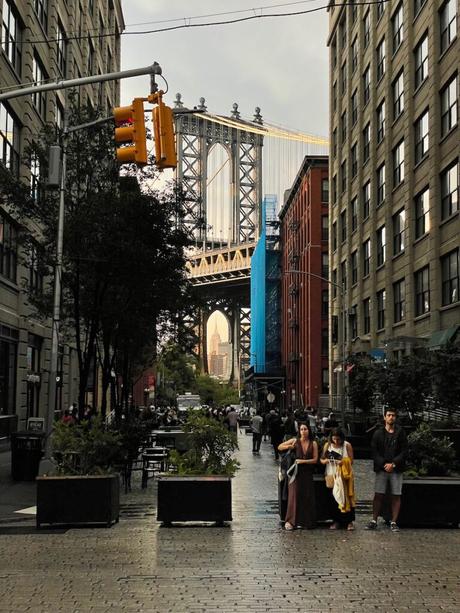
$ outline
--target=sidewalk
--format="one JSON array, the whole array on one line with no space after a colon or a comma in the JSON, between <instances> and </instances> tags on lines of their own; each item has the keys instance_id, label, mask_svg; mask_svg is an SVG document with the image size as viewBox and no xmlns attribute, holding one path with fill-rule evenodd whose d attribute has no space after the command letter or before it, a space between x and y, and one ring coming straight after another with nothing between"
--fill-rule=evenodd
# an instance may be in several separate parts
<instances>
[{"instance_id":1,"label":"sidewalk","mask_svg":"<svg viewBox=\"0 0 460 613\"><path fill-rule=\"evenodd\" d=\"M358 613L400 611L418 612L460 610L459 562L460 530L409 530L394 534L383 528L374 533L362 530L368 518L368 501L372 490L372 469L369 461L357 461L358 498L363 504L358 507L357 530L353 533L323 529L287 533L281 528L277 512L277 468L269 443L263 443L260 457L251 454L251 436L240 435L239 459L242 466L233 482L233 522L223 528L189 525L163 529L156 521L156 487L152 480L144 491L137 482L131 493L123 497L120 523L111 528L50 529L36 532L31 518L12 526L0 525L0 612L69 613L107 612L116 613L246 613L250 611L280 613L350 611Z\"/></svg>"},{"instance_id":2,"label":"sidewalk","mask_svg":"<svg viewBox=\"0 0 460 613\"><path fill-rule=\"evenodd\" d=\"M28 508L36 504L36 487L34 482L16 482L11 479L11 454L9 446L3 442L0 446L0 525L8 521L16 522L24 519L23 515L16 513L16 511Z\"/></svg>"}]
</instances>

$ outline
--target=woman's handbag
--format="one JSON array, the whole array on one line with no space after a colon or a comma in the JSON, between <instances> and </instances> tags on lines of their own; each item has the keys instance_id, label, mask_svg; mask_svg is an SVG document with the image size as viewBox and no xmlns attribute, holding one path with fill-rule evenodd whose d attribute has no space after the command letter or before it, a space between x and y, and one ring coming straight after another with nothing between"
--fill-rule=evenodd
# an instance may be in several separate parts
<instances>
[{"instance_id":1,"label":"woman's handbag","mask_svg":"<svg viewBox=\"0 0 460 613\"><path fill-rule=\"evenodd\" d=\"M325 477L325 483L327 488L332 489L334 486L334 475L332 474L326 474Z\"/></svg>"}]
</instances>

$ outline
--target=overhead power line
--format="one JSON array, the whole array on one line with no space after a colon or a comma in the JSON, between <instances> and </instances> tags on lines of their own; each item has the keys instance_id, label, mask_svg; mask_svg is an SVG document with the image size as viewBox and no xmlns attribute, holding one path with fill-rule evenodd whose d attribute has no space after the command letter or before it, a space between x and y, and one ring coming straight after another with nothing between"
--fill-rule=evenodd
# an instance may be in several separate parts
<instances>
[{"instance_id":1,"label":"overhead power line","mask_svg":"<svg viewBox=\"0 0 460 613\"><path fill-rule=\"evenodd\" d=\"M191 18L183 18L184 22L179 25L147 30L127 31L120 33L116 32L102 33L91 35L92 40L107 38L115 36L135 36L175 31L185 29L210 27L236 24L260 19L288 17L305 15L325 10L335 6L355 6L359 4L364 6L378 4L387 3L391 0L369 0L365 2L355 2L333 3L301 11L295 11L283 13L262 13L226 20L201 23L191 23ZM48 38L44 39L32 39L27 41L23 41L17 44L22 45L40 43L49 43L58 42L59 38ZM88 32L83 35L66 36L66 41L77 40L84 40L88 38Z\"/></svg>"}]
</instances>

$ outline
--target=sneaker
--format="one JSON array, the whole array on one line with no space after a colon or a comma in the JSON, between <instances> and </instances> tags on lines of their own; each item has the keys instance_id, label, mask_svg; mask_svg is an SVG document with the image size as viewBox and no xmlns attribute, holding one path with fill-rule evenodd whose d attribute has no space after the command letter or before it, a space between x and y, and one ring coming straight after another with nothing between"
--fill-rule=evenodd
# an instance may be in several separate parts
<instances>
[{"instance_id":1,"label":"sneaker","mask_svg":"<svg viewBox=\"0 0 460 613\"><path fill-rule=\"evenodd\" d=\"M390 524L390 530L393 532L399 532L400 530L400 529L396 523L397 522L392 521Z\"/></svg>"},{"instance_id":2,"label":"sneaker","mask_svg":"<svg viewBox=\"0 0 460 613\"><path fill-rule=\"evenodd\" d=\"M377 521L375 520L371 520L367 525L365 528L367 530L376 530L377 528Z\"/></svg>"}]
</instances>

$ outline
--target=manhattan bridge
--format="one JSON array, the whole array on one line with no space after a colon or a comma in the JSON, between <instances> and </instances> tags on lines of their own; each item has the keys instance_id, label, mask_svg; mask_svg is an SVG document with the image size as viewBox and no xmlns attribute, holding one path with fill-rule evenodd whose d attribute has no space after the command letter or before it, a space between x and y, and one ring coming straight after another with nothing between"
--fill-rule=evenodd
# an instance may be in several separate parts
<instances>
[{"instance_id":1,"label":"manhattan bridge","mask_svg":"<svg viewBox=\"0 0 460 613\"><path fill-rule=\"evenodd\" d=\"M202 372L208 372L207 343L209 316L218 310L227 318L231 351L229 375L230 381L239 382L250 361L250 281L251 259L259 237L263 199L268 195L272 204L271 215L274 223L286 190L290 188L305 155L324 154L327 149L328 140L287 129L264 121L260 108L256 107L252 119L243 118L235 102L229 116L208 112L204 97L196 108L188 109L183 102L181 94L177 94L174 111L178 162L176 177L185 190L185 224L193 243L188 254L187 273L193 285L202 290L206 300L191 324L199 335L198 355Z\"/></svg>"}]
</instances>

